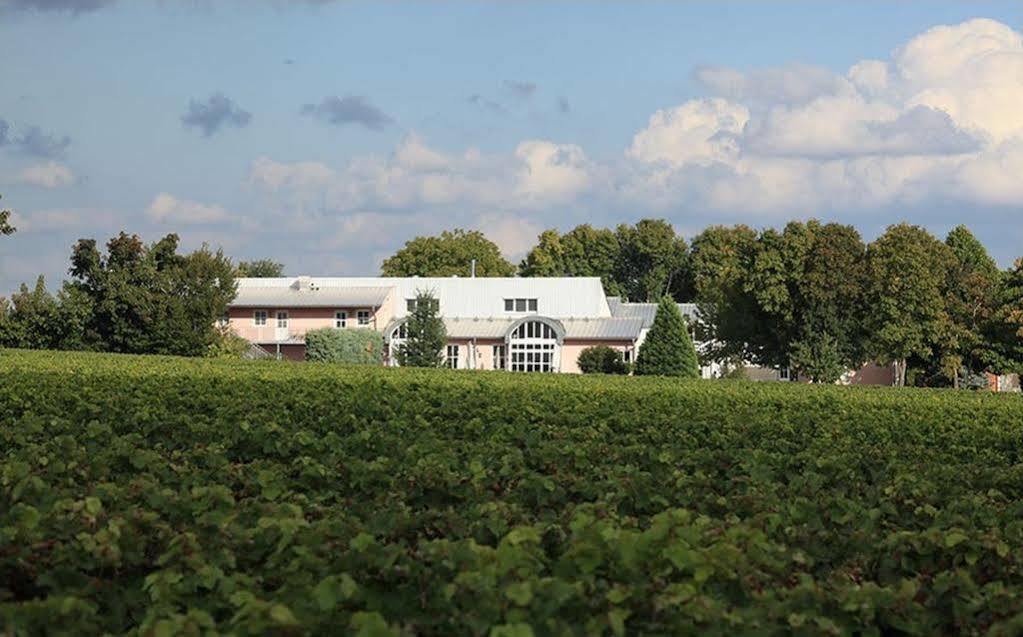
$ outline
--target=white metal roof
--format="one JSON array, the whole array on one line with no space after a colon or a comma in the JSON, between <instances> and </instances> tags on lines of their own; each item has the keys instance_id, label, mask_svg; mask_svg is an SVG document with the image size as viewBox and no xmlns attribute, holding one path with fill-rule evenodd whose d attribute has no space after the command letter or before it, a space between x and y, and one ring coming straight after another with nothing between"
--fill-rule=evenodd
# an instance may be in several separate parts
<instances>
[{"instance_id":1,"label":"white metal roof","mask_svg":"<svg viewBox=\"0 0 1023 637\"><path fill-rule=\"evenodd\" d=\"M393 288L396 295L395 316L399 319L407 314L405 299L415 298L419 291L428 291L440 300L440 314L444 317L471 318L518 318L526 313L505 312L504 300L518 298L537 299L537 314L559 319L578 318L604 318L612 316L599 277L503 278L480 277L476 278L456 277L431 278L409 277L402 278L372 277L285 277L281 278L238 278L238 299L246 299L251 288L296 289L296 294L318 295L329 290L353 290L359 288Z\"/></svg>"},{"instance_id":2,"label":"white metal roof","mask_svg":"<svg viewBox=\"0 0 1023 637\"><path fill-rule=\"evenodd\" d=\"M326 286L313 289L301 289L291 286L265 286L239 285L236 297L232 304L236 307L269 308L328 307L380 307L394 288L391 287L352 287Z\"/></svg>"},{"instance_id":3,"label":"white metal roof","mask_svg":"<svg viewBox=\"0 0 1023 637\"><path fill-rule=\"evenodd\" d=\"M608 301L610 310L613 316L620 317L638 318L643 320L643 327L648 328L653 325L658 303L635 303L623 302L617 297L609 297ZM677 303L683 316L691 323L698 319L698 305L693 303Z\"/></svg>"},{"instance_id":4,"label":"white metal roof","mask_svg":"<svg viewBox=\"0 0 1023 637\"><path fill-rule=\"evenodd\" d=\"M565 319L557 321L564 327L566 340L622 340L633 341L637 339L644 328L642 320L637 318L623 318L606 317L585 319ZM518 319L488 319L444 318L443 322L449 339L504 339ZM385 330L386 335L399 321L395 320Z\"/></svg>"}]
</instances>

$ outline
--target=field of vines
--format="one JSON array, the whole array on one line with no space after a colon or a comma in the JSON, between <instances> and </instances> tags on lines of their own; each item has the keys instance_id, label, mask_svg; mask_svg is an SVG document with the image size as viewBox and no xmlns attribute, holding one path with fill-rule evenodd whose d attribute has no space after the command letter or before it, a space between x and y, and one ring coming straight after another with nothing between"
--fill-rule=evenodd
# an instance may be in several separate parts
<instances>
[{"instance_id":1,"label":"field of vines","mask_svg":"<svg viewBox=\"0 0 1023 637\"><path fill-rule=\"evenodd\" d=\"M1023 633L1023 397L1016 395L611 377L579 377L76 354L0 351L0 634L9 635L472 635L503 637L566 635L1015 635Z\"/></svg>"}]
</instances>

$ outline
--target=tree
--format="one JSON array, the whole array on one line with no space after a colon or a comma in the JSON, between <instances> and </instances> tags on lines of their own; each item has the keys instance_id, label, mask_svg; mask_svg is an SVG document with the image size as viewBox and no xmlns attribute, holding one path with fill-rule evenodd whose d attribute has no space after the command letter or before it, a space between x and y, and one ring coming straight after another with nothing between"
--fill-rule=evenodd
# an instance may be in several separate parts
<instances>
[{"instance_id":1,"label":"tree","mask_svg":"<svg viewBox=\"0 0 1023 637\"><path fill-rule=\"evenodd\" d=\"M689 378L699 378L700 370L696 352L685 321L677 304L670 296L664 295L659 303L653 324L640 347L635 369L637 375L675 376Z\"/></svg>"},{"instance_id":2,"label":"tree","mask_svg":"<svg viewBox=\"0 0 1023 637\"><path fill-rule=\"evenodd\" d=\"M502 256L498 247L481 232L458 229L442 232L440 236L421 236L407 242L404 247L382 263L382 276L401 277L419 276L427 277L470 276L472 272L472 260L476 260L476 275L483 277L505 277L514 275L515 267Z\"/></svg>"},{"instance_id":3,"label":"tree","mask_svg":"<svg viewBox=\"0 0 1023 637\"><path fill-rule=\"evenodd\" d=\"M6 321L4 346L28 349L52 349L59 339L56 333L58 313L57 301L46 289L44 277L39 275L34 288L30 289L24 282L18 292L12 295L10 308Z\"/></svg>"},{"instance_id":4,"label":"tree","mask_svg":"<svg viewBox=\"0 0 1023 637\"><path fill-rule=\"evenodd\" d=\"M267 278L284 277L284 264L268 259L261 259L253 261L242 261L238 262L235 273L235 277Z\"/></svg>"},{"instance_id":5,"label":"tree","mask_svg":"<svg viewBox=\"0 0 1023 637\"><path fill-rule=\"evenodd\" d=\"M93 309L86 326L87 339L95 349L128 353L152 353L202 356L218 338L215 324L235 295L234 268L221 251L211 252L206 246L188 255L177 254L178 236L170 234L148 247L139 237L122 233L108 242L106 256L99 251L94 240L81 239L73 249L70 271L74 293L88 299Z\"/></svg>"},{"instance_id":6,"label":"tree","mask_svg":"<svg viewBox=\"0 0 1023 637\"><path fill-rule=\"evenodd\" d=\"M838 381L849 367L844 357L838 340L826 332L815 338L798 341L793 343L790 358L790 366L803 376L816 383L834 383Z\"/></svg>"},{"instance_id":7,"label":"tree","mask_svg":"<svg viewBox=\"0 0 1023 637\"><path fill-rule=\"evenodd\" d=\"M645 219L632 226L624 224L618 226L616 234L620 248L614 274L614 278L622 295L630 301L639 302L652 301L670 293L679 300L687 300L691 290L686 242L677 236L672 226L663 220Z\"/></svg>"},{"instance_id":8,"label":"tree","mask_svg":"<svg viewBox=\"0 0 1023 637\"><path fill-rule=\"evenodd\" d=\"M581 372L585 374L597 373L606 374L628 374L629 366L625 363L621 352L605 345L599 345L583 349L579 354L577 363Z\"/></svg>"},{"instance_id":9,"label":"tree","mask_svg":"<svg viewBox=\"0 0 1023 637\"><path fill-rule=\"evenodd\" d=\"M1023 373L1023 257L1015 262L1014 266L1000 277L1000 283L996 292L992 315L984 330L986 342L990 344L985 353L985 362L988 368L995 373Z\"/></svg>"},{"instance_id":10,"label":"tree","mask_svg":"<svg viewBox=\"0 0 1023 637\"><path fill-rule=\"evenodd\" d=\"M439 316L439 302L430 292L418 291L413 309L404 326L406 337L397 354L399 365L406 367L441 367L444 361L443 350L447 340L446 330L443 321Z\"/></svg>"},{"instance_id":11,"label":"tree","mask_svg":"<svg viewBox=\"0 0 1023 637\"><path fill-rule=\"evenodd\" d=\"M896 385L905 386L907 360L912 356L928 359L938 350L941 343L951 341L953 336L944 294L949 268L955 262L951 250L921 227L902 223L891 227L868 247L867 255L868 277L866 325L870 334L870 350L879 362L896 364ZM943 366L950 375L955 371L947 364ZM955 349L956 344L951 342L947 349Z\"/></svg>"},{"instance_id":12,"label":"tree","mask_svg":"<svg viewBox=\"0 0 1023 637\"><path fill-rule=\"evenodd\" d=\"M8 210L0 210L0 235L8 235L12 234L17 230L10 224L9 220L12 213ZM1 195L0 199L2 199Z\"/></svg>"},{"instance_id":13,"label":"tree","mask_svg":"<svg viewBox=\"0 0 1023 637\"><path fill-rule=\"evenodd\" d=\"M309 361L356 364L374 364L379 365L382 361L384 345L382 335L375 330L363 329L337 329L328 327L308 331L305 336L306 342L305 360Z\"/></svg>"},{"instance_id":14,"label":"tree","mask_svg":"<svg viewBox=\"0 0 1023 637\"><path fill-rule=\"evenodd\" d=\"M955 259L948 270L946 301L958 349L945 354L957 357L968 376L984 370L992 357L989 350L990 344L985 334L986 325L993 319L1002 274L984 247L965 226L959 225L948 234L945 242ZM957 368L954 377L954 384L958 387L960 374Z\"/></svg>"},{"instance_id":15,"label":"tree","mask_svg":"<svg viewBox=\"0 0 1023 637\"><path fill-rule=\"evenodd\" d=\"M615 269L619 261L620 247L618 238L614 232L608 229L596 229L588 224L583 224L562 235L553 229L544 231L538 238L538 243L527 255L519 267L519 275L526 277L543 277L566 276L575 277L596 276L601 278L606 293L610 295L621 295L620 285L615 276Z\"/></svg>"}]
</instances>

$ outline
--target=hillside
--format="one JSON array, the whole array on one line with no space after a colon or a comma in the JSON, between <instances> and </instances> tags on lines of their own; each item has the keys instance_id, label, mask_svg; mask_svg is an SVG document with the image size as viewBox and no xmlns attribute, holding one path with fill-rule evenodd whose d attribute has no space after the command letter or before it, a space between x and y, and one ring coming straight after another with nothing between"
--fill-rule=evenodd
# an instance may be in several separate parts
<instances>
[{"instance_id":1,"label":"hillside","mask_svg":"<svg viewBox=\"0 0 1023 637\"><path fill-rule=\"evenodd\" d=\"M444 635L735 634L1016 634L1023 625L1023 463L1023 400L1018 396L961 392L475 372L398 370L107 355L0 351L0 624L7 633L278 634Z\"/></svg>"}]
</instances>

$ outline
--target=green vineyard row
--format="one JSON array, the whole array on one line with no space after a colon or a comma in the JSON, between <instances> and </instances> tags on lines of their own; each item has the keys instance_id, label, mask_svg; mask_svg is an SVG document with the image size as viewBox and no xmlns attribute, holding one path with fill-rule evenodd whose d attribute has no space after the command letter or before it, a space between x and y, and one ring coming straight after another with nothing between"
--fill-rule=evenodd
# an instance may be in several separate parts
<instances>
[{"instance_id":1,"label":"green vineyard row","mask_svg":"<svg viewBox=\"0 0 1023 637\"><path fill-rule=\"evenodd\" d=\"M1023 399L1009 395L611 377L583 377L280 364L107 355L0 351L0 634L285 635L329 634L378 635L842 635L1020 634L1023 622Z\"/></svg>"}]
</instances>

